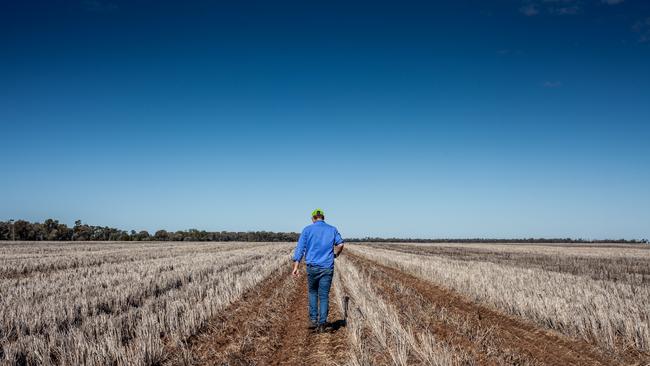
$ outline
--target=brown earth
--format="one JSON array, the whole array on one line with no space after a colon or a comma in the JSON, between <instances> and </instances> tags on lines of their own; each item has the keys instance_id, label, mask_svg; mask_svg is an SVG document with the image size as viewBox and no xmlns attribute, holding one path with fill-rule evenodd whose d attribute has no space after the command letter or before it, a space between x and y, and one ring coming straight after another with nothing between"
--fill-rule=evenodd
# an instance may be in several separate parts
<instances>
[{"instance_id":1,"label":"brown earth","mask_svg":"<svg viewBox=\"0 0 650 366\"><path fill-rule=\"evenodd\" d=\"M342 319L341 312L331 293L329 320L335 322L323 333L317 333L308 329L306 275L303 271L299 277L291 277L288 268L274 274L252 289L246 292L241 299L224 309L223 313L213 319L202 332L188 341L189 351L182 354L179 352L168 359L167 364L178 365L315 365L342 364L347 358L347 334Z\"/></svg>"},{"instance_id":2,"label":"brown earth","mask_svg":"<svg viewBox=\"0 0 650 366\"><path fill-rule=\"evenodd\" d=\"M415 332L424 331L432 333L437 341L454 350L459 364L498 365L640 365L648 361L632 355L615 355L598 349L583 341L569 338L553 331L545 330L523 320L473 302L459 294L399 270L351 253L346 253L352 264L368 274L379 295L398 309L400 321ZM287 268L273 274L209 322L208 326L188 341L188 351L172 353L166 364L182 365L340 365L349 360L348 335L342 319L342 312L331 293L329 320L335 322L325 333L317 333L308 329L306 278L304 271L299 277L291 277ZM375 364L389 364L390 360L380 356L382 350L376 350Z\"/></svg>"},{"instance_id":3,"label":"brown earth","mask_svg":"<svg viewBox=\"0 0 650 366\"><path fill-rule=\"evenodd\" d=\"M558 255L538 253L514 252L499 250L491 250L488 245L484 248L471 248L459 246L434 246L411 244L366 244L366 246L410 254L430 256L442 256L456 260L489 262L497 264L503 264L523 268L538 268L543 270L589 277L595 280L602 280L622 282L639 285L645 285L650 284L650 259L646 258L622 257L618 258L602 257L587 257ZM636 249L646 249L637 245Z\"/></svg>"},{"instance_id":4,"label":"brown earth","mask_svg":"<svg viewBox=\"0 0 650 366\"><path fill-rule=\"evenodd\" d=\"M348 253L348 258L358 267L371 272L374 284L378 286L380 294L397 307L406 316L404 320L428 330L457 351L469 355L480 364L526 364L549 365L606 365L643 364L641 360L604 353L584 341L574 340L556 333L539 328L522 320L511 317L489 308L475 303L454 292L438 286L394 268Z\"/></svg>"},{"instance_id":5,"label":"brown earth","mask_svg":"<svg viewBox=\"0 0 650 366\"><path fill-rule=\"evenodd\" d=\"M82 262L80 258L74 258L71 260L65 260L67 254L46 256L52 258L60 257L65 259L58 263L52 263L41 267L17 269L7 268L0 270L0 279L22 280L37 277L45 278L55 273L73 269L80 270L113 264L129 262L135 265L139 265L140 263L152 260L161 260L167 258L175 258L189 255L185 253L160 254L153 257L139 260L134 258L133 254L124 254L115 258L104 258L103 255L119 255L121 251L115 251L111 254L97 253L97 258L87 262ZM252 249L260 247L264 244L250 246L245 248L235 246L214 248L221 253L244 249ZM43 258L38 256L34 256L31 258ZM164 252L165 248L159 249ZM127 250L122 250L121 252L127 252ZM203 253L208 253L211 251L206 251Z\"/></svg>"},{"instance_id":6,"label":"brown earth","mask_svg":"<svg viewBox=\"0 0 650 366\"><path fill-rule=\"evenodd\" d=\"M280 336L281 346L275 350L273 356L269 358L268 364L273 365L331 365L342 364L347 358L347 335L345 331L342 313L338 305L330 294L330 311L328 317L331 323L325 332L318 333L308 329L308 303L306 287L306 278L303 273L299 281L301 290L288 309L288 317L285 330ZM334 285L331 290L334 291Z\"/></svg>"}]
</instances>

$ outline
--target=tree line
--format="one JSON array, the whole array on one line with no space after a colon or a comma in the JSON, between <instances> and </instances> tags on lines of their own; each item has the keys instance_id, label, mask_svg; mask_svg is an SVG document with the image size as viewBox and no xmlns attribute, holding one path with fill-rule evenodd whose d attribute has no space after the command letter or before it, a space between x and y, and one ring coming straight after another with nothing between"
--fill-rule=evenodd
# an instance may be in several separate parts
<instances>
[{"instance_id":1,"label":"tree line","mask_svg":"<svg viewBox=\"0 0 650 366\"><path fill-rule=\"evenodd\" d=\"M80 220L75 221L75 225L71 228L57 220L47 219L43 223L20 220L0 221L0 240L41 241L237 241L260 242L284 242L297 241L300 234L292 232L269 232L265 231L233 232L226 231L212 232L194 229L175 231L158 230L152 235L147 231L127 231L105 226L96 226L85 224Z\"/></svg>"},{"instance_id":2,"label":"tree line","mask_svg":"<svg viewBox=\"0 0 650 366\"><path fill-rule=\"evenodd\" d=\"M435 239L401 238L378 238L367 237L363 238L355 238L345 239L349 242L366 242L399 243L583 243L596 244L609 243L632 244L647 244L649 239L609 239L555 238L532 238L510 239L478 238L459 239L449 238Z\"/></svg>"},{"instance_id":3,"label":"tree line","mask_svg":"<svg viewBox=\"0 0 650 366\"><path fill-rule=\"evenodd\" d=\"M127 231L105 226L96 226L85 224L80 220L75 221L75 225L71 228L57 220L47 219L43 223L20 220L0 221L0 240L41 241L218 241L222 242L233 241L264 242L290 242L298 240L299 233L291 232L269 232L265 231L231 232L227 231L213 232L194 229L175 231L158 230L152 235L147 231ZM614 243L633 244L648 243L648 239L604 239L594 240L567 238L533 238L511 239L478 238L460 239L447 238L437 239L363 237L365 238L346 238L345 242L380 242L409 243L594 243Z\"/></svg>"}]
</instances>

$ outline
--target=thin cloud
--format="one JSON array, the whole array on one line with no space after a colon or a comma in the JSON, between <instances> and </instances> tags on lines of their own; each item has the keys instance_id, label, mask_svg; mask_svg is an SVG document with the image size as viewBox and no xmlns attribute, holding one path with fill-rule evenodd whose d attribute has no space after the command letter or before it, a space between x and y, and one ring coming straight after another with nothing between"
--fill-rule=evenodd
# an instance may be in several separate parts
<instances>
[{"instance_id":1,"label":"thin cloud","mask_svg":"<svg viewBox=\"0 0 650 366\"><path fill-rule=\"evenodd\" d=\"M584 5L582 0L523 0L523 4L519 9L521 13L527 16L532 16L541 14L545 14L561 16L568 15L573 15L581 13ZM599 0L603 3L609 5L615 5L623 3L625 0Z\"/></svg>"},{"instance_id":2,"label":"thin cloud","mask_svg":"<svg viewBox=\"0 0 650 366\"><path fill-rule=\"evenodd\" d=\"M523 51L515 49L516 50L510 49L500 49L496 51L497 54L501 56L515 56L522 55L523 53Z\"/></svg>"},{"instance_id":3,"label":"thin cloud","mask_svg":"<svg viewBox=\"0 0 650 366\"><path fill-rule=\"evenodd\" d=\"M521 13L527 16L534 16L539 14L539 8L534 4L528 4L523 6L519 9Z\"/></svg>"},{"instance_id":4,"label":"thin cloud","mask_svg":"<svg viewBox=\"0 0 650 366\"><path fill-rule=\"evenodd\" d=\"M639 35L639 42L643 43L647 43L650 42L650 17L647 18L634 24L633 28L634 32L638 33Z\"/></svg>"},{"instance_id":5,"label":"thin cloud","mask_svg":"<svg viewBox=\"0 0 650 366\"><path fill-rule=\"evenodd\" d=\"M561 81L546 81L541 85L545 88L558 88L562 86L563 85Z\"/></svg>"},{"instance_id":6,"label":"thin cloud","mask_svg":"<svg viewBox=\"0 0 650 366\"><path fill-rule=\"evenodd\" d=\"M572 6L567 6L553 7L549 8L549 13L560 15L571 15L578 14L581 10L581 8L577 5L570 5Z\"/></svg>"},{"instance_id":7,"label":"thin cloud","mask_svg":"<svg viewBox=\"0 0 650 366\"><path fill-rule=\"evenodd\" d=\"M574 15L580 13L582 10L581 2L578 0L525 0L519 11L526 16L532 16L544 13L552 15ZM620 0L608 0L611 1L622 1Z\"/></svg>"}]
</instances>

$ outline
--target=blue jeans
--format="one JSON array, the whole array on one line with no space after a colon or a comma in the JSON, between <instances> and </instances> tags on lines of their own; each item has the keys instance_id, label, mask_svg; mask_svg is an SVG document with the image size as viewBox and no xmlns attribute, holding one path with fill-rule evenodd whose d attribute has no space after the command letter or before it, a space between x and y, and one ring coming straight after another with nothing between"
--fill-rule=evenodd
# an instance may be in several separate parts
<instances>
[{"instance_id":1,"label":"blue jeans","mask_svg":"<svg viewBox=\"0 0 650 366\"><path fill-rule=\"evenodd\" d=\"M327 321L329 306L329 293L333 276L334 268L322 268L310 265L307 265L308 294L309 300L309 317L312 323L317 324L325 324Z\"/></svg>"}]
</instances>

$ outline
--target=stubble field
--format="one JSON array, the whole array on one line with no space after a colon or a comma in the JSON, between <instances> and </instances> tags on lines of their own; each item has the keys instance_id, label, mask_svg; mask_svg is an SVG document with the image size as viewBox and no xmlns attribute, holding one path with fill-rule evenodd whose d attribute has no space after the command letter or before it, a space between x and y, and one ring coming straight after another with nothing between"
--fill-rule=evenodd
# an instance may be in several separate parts
<instances>
[{"instance_id":1,"label":"stubble field","mask_svg":"<svg viewBox=\"0 0 650 366\"><path fill-rule=\"evenodd\" d=\"M330 306L330 327L322 334L307 330L306 274L293 278L289 272L293 243L188 243L184 242L142 243L7 243L0 243L0 363L10 365L299 365L650 365L650 247L615 245L390 244L347 244L343 255L337 259Z\"/></svg>"}]
</instances>

